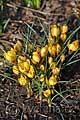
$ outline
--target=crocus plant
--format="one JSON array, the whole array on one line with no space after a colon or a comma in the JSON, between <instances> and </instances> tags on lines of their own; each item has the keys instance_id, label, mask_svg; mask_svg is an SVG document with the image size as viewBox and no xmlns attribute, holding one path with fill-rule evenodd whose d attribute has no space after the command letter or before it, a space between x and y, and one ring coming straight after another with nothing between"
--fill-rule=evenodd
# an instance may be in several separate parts
<instances>
[{"instance_id":1,"label":"crocus plant","mask_svg":"<svg viewBox=\"0 0 80 120\"><path fill-rule=\"evenodd\" d=\"M24 48L24 42L19 40L18 39L13 48L6 52L4 52L4 58L9 62L12 64L12 70L15 75L16 75L17 79L17 80L22 87L25 87L27 97L31 97L32 95L36 98L35 99L42 101L45 100L47 101L49 106L51 106L52 102L52 98L54 95L55 89L55 85L57 85L59 83L60 79L61 70L67 66L68 65L73 63L77 60L78 62L77 52L78 54L79 48L79 40L77 39L72 39L72 36L76 34L76 33L80 28L80 26L69 35L69 30L68 25L64 24L60 26L54 24L50 26L49 36L44 46L38 45L36 45L35 49L34 49L32 44L28 42L27 45L27 50L26 54L23 48ZM66 62L67 57L69 58ZM71 56L70 58L68 57Z\"/></svg>"}]
</instances>

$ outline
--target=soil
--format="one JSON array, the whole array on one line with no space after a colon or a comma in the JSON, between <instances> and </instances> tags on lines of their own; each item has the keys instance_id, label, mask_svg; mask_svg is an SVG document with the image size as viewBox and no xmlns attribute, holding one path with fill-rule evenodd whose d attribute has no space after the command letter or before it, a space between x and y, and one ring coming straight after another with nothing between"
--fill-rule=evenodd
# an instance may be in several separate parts
<instances>
[{"instance_id":1,"label":"soil","mask_svg":"<svg viewBox=\"0 0 80 120\"><path fill-rule=\"evenodd\" d=\"M48 107L46 102L45 101L40 104L39 102L35 100L33 96L31 98L27 98L26 92L24 88L14 81L2 76L3 72L0 72L0 120L80 120L80 62L78 62L72 66L67 67L64 71L61 78L65 81L72 81L64 83L61 87L63 91L67 90L67 92L62 94L65 96L63 97L67 99L68 103L64 102L66 101L62 99L58 95L54 100L54 104L51 109ZM25 6L23 2L20 0L7 0L5 1L4 2L4 7L2 16L2 20L8 20L8 23L6 28L3 32L2 36L0 36L0 47L2 51L6 48L4 44L6 43L12 45L12 41L13 42L17 39L22 39L19 33L25 33L27 32L26 27L26 23L30 24L34 22L35 22L37 27L38 23L34 21L37 21L37 19L40 19L42 24L49 27L51 23L57 23L59 24L67 22L72 30L74 26L76 26L80 25L80 1L76 0L43 0L41 6L39 10L33 8L29 8ZM5 69L5 65L0 65L2 71L3 70ZM5 72L10 73L11 71L6 68ZM0 57L0 63L2 59L3 61L3 57ZM16 81L16 76L12 75L15 79ZM41 31L44 31L40 28L39 27L38 30L41 29ZM38 39L38 35L36 39ZM58 89L60 88L55 88Z\"/></svg>"}]
</instances>

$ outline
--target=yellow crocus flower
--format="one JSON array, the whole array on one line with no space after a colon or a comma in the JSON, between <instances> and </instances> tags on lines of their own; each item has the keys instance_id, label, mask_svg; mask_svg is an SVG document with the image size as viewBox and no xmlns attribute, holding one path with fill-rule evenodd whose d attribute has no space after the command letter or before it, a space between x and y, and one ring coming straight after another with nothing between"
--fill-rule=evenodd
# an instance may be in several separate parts
<instances>
[{"instance_id":1,"label":"yellow crocus flower","mask_svg":"<svg viewBox=\"0 0 80 120\"><path fill-rule=\"evenodd\" d=\"M29 78L33 78L35 74L35 71L32 65L30 65L30 69L29 70L26 74Z\"/></svg>"},{"instance_id":2,"label":"yellow crocus flower","mask_svg":"<svg viewBox=\"0 0 80 120\"><path fill-rule=\"evenodd\" d=\"M17 62L16 61L16 54L13 48L11 48L11 50L6 53L6 52L3 54L4 58L10 62L13 63Z\"/></svg>"},{"instance_id":3,"label":"yellow crocus flower","mask_svg":"<svg viewBox=\"0 0 80 120\"><path fill-rule=\"evenodd\" d=\"M56 46L56 51L57 55L61 52L61 48L60 44L57 43Z\"/></svg>"},{"instance_id":4,"label":"yellow crocus flower","mask_svg":"<svg viewBox=\"0 0 80 120\"><path fill-rule=\"evenodd\" d=\"M30 67L29 61L28 63L27 61L23 63L24 67L24 73L29 71Z\"/></svg>"},{"instance_id":5,"label":"yellow crocus flower","mask_svg":"<svg viewBox=\"0 0 80 120\"><path fill-rule=\"evenodd\" d=\"M48 49L49 52L51 56L55 56L56 50L56 46L51 44L49 44Z\"/></svg>"},{"instance_id":6,"label":"yellow crocus flower","mask_svg":"<svg viewBox=\"0 0 80 120\"><path fill-rule=\"evenodd\" d=\"M45 68L43 64L41 64L40 67L40 68L43 72Z\"/></svg>"},{"instance_id":7,"label":"yellow crocus flower","mask_svg":"<svg viewBox=\"0 0 80 120\"><path fill-rule=\"evenodd\" d=\"M14 49L16 52L20 52L22 48L22 43L18 40L16 44L14 45Z\"/></svg>"},{"instance_id":8,"label":"yellow crocus flower","mask_svg":"<svg viewBox=\"0 0 80 120\"><path fill-rule=\"evenodd\" d=\"M64 42L66 40L67 36L67 35L68 34L64 33L60 35L61 40Z\"/></svg>"},{"instance_id":9,"label":"yellow crocus flower","mask_svg":"<svg viewBox=\"0 0 80 120\"><path fill-rule=\"evenodd\" d=\"M37 52L40 53L40 49L41 50L39 46L37 46L36 49Z\"/></svg>"},{"instance_id":10,"label":"yellow crocus flower","mask_svg":"<svg viewBox=\"0 0 80 120\"><path fill-rule=\"evenodd\" d=\"M53 37L58 37L58 36L60 33L60 31L58 27L56 26L58 25L53 24L55 25L52 25L50 32Z\"/></svg>"},{"instance_id":11,"label":"yellow crocus flower","mask_svg":"<svg viewBox=\"0 0 80 120\"><path fill-rule=\"evenodd\" d=\"M53 86L57 84L57 80L55 76L51 76L49 79L49 85L52 85Z\"/></svg>"},{"instance_id":12,"label":"yellow crocus flower","mask_svg":"<svg viewBox=\"0 0 80 120\"><path fill-rule=\"evenodd\" d=\"M13 68L13 73L17 75L19 74L19 71L18 66L14 65Z\"/></svg>"},{"instance_id":13,"label":"yellow crocus flower","mask_svg":"<svg viewBox=\"0 0 80 120\"><path fill-rule=\"evenodd\" d=\"M60 68L56 67L52 69L53 74L58 76L60 72Z\"/></svg>"},{"instance_id":14,"label":"yellow crocus flower","mask_svg":"<svg viewBox=\"0 0 80 120\"><path fill-rule=\"evenodd\" d=\"M61 62L62 64L65 60L66 57L63 53L60 57Z\"/></svg>"},{"instance_id":15,"label":"yellow crocus flower","mask_svg":"<svg viewBox=\"0 0 80 120\"><path fill-rule=\"evenodd\" d=\"M35 65L36 64L40 62L40 54L39 56L38 52L33 52L32 57L32 61Z\"/></svg>"},{"instance_id":16,"label":"yellow crocus flower","mask_svg":"<svg viewBox=\"0 0 80 120\"><path fill-rule=\"evenodd\" d=\"M70 44L68 45L69 53L71 53L75 51L79 48L79 42L80 41L76 40L74 41Z\"/></svg>"},{"instance_id":17,"label":"yellow crocus flower","mask_svg":"<svg viewBox=\"0 0 80 120\"><path fill-rule=\"evenodd\" d=\"M23 62L22 62L18 64L19 71L23 73L24 73L24 66Z\"/></svg>"},{"instance_id":18,"label":"yellow crocus flower","mask_svg":"<svg viewBox=\"0 0 80 120\"><path fill-rule=\"evenodd\" d=\"M63 34L67 32L68 30L68 25L64 24L60 26L61 34Z\"/></svg>"},{"instance_id":19,"label":"yellow crocus flower","mask_svg":"<svg viewBox=\"0 0 80 120\"><path fill-rule=\"evenodd\" d=\"M18 65L20 72L21 72L25 74L27 74L28 70L29 72L30 66L30 60L28 59L24 62L20 62Z\"/></svg>"},{"instance_id":20,"label":"yellow crocus flower","mask_svg":"<svg viewBox=\"0 0 80 120\"><path fill-rule=\"evenodd\" d=\"M26 56L19 56L17 60L18 61L18 65L19 64L26 61Z\"/></svg>"},{"instance_id":21,"label":"yellow crocus flower","mask_svg":"<svg viewBox=\"0 0 80 120\"><path fill-rule=\"evenodd\" d=\"M41 74L39 79L42 83L45 79L44 76L45 75Z\"/></svg>"},{"instance_id":22,"label":"yellow crocus flower","mask_svg":"<svg viewBox=\"0 0 80 120\"><path fill-rule=\"evenodd\" d=\"M53 60L53 58L51 57L48 58L48 63L51 64L52 64Z\"/></svg>"},{"instance_id":23,"label":"yellow crocus flower","mask_svg":"<svg viewBox=\"0 0 80 120\"><path fill-rule=\"evenodd\" d=\"M57 65L56 62L52 62L50 65L51 70L52 69L55 69L56 65Z\"/></svg>"},{"instance_id":24,"label":"yellow crocus flower","mask_svg":"<svg viewBox=\"0 0 80 120\"><path fill-rule=\"evenodd\" d=\"M49 38L49 43L53 45L55 42L55 38L53 36L53 39L50 33Z\"/></svg>"},{"instance_id":25,"label":"yellow crocus flower","mask_svg":"<svg viewBox=\"0 0 80 120\"><path fill-rule=\"evenodd\" d=\"M50 89L48 89L43 92L44 96L48 98L51 94L51 93Z\"/></svg>"},{"instance_id":26,"label":"yellow crocus flower","mask_svg":"<svg viewBox=\"0 0 80 120\"><path fill-rule=\"evenodd\" d=\"M47 45L44 47L42 47L40 52L41 56L42 57L46 56L48 52L48 46Z\"/></svg>"},{"instance_id":27,"label":"yellow crocus flower","mask_svg":"<svg viewBox=\"0 0 80 120\"><path fill-rule=\"evenodd\" d=\"M21 74L19 79L18 80L19 84L23 86L27 85L28 81L26 78L27 77L25 77Z\"/></svg>"}]
</instances>

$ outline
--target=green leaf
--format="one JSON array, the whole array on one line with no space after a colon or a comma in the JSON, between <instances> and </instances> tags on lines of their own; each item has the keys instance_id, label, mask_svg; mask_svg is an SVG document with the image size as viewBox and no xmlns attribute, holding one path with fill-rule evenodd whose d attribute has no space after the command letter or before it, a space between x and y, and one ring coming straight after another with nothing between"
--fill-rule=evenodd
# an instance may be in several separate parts
<instances>
[{"instance_id":1,"label":"green leaf","mask_svg":"<svg viewBox=\"0 0 80 120\"><path fill-rule=\"evenodd\" d=\"M41 2L41 0L33 0L33 3L36 8L40 8Z\"/></svg>"}]
</instances>

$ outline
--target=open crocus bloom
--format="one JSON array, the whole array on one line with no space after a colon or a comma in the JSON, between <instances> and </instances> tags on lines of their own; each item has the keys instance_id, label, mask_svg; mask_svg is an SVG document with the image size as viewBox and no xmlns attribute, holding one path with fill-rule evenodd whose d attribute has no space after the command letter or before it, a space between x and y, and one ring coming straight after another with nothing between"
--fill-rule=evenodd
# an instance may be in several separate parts
<instances>
[{"instance_id":1,"label":"open crocus bloom","mask_svg":"<svg viewBox=\"0 0 80 120\"><path fill-rule=\"evenodd\" d=\"M4 56L4 58L10 62L13 63L17 62L16 61L16 54L13 48L11 48L11 50L6 53L5 51Z\"/></svg>"},{"instance_id":2,"label":"open crocus bloom","mask_svg":"<svg viewBox=\"0 0 80 120\"><path fill-rule=\"evenodd\" d=\"M79 42L80 41L76 40L74 41L70 44L68 45L69 53L71 53L75 51L79 48Z\"/></svg>"}]
</instances>

